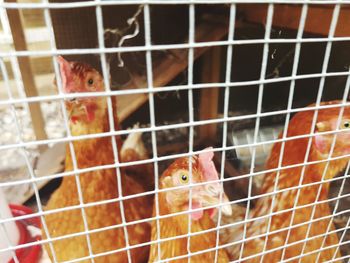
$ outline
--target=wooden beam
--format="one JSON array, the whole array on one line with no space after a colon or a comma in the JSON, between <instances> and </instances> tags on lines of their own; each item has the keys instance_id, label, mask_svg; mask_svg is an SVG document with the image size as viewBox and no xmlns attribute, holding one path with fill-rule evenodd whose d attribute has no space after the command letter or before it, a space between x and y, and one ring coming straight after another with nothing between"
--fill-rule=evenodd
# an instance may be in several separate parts
<instances>
[{"instance_id":1,"label":"wooden beam","mask_svg":"<svg viewBox=\"0 0 350 263\"><path fill-rule=\"evenodd\" d=\"M188 65L188 49L181 49L179 50L171 50L167 56L158 63L153 66L153 85L155 88L164 86L176 77L180 73L186 69ZM217 41L223 38L227 34L228 30L227 23L223 22L203 21L195 28L195 36L196 42L206 42ZM145 103L148 99L148 94L137 94L135 95L121 96L121 101L118 97L118 111L119 121L121 122L129 116L137 109ZM147 87L147 81L146 76L133 76L132 80L133 81L120 89L135 89L143 87ZM195 60L211 47L204 47L194 49L194 58ZM187 43L187 39L182 42Z\"/></svg>"},{"instance_id":2,"label":"wooden beam","mask_svg":"<svg viewBox=\"0 0 350 263\"><path fill-rule=\"evenodd\" d=\"M220 83L221 59L221 47L213 47L207 52L203 56L202 65L202 83ZM205 120L217 118L218 113L219 88L208 88L201 90L200 94L199 117L200 120ZM211 145L216 142L217 134L217 124L211 124L199 126L199 141L207 146Z\"/></svg>"},{"instance_id":3,"label":"wooden beam","mask_svg":"<svg viewBox=\"0 0 350 263\"><path fill-rule=\"evenodd\" d=\"M304 31L309 33L327 36L328 34L333 11L334 5L309 5ZM298 30L301 11L301 5L277 4L279 5L274 5L274 15L272 25L275 27L286 28L294 30ZM266 25L267 5L254 4L252 5L239 5L238 10L244 15L244 21L262 24ZM335 33L335 37L345 37L350 35L350 7L343 6L341 9L338 20L338 24Z\"/></svg>"},{"instance_id":4,"label":"wooden beam","mask_svg":"<svg viewBox=\"0 0 350 263\"><path fill-rule=\"evenodd\" d=\"M16 51L20 51L27 50L26 40L25 39L24 32L20 15L19 10L15 9L6 9L13 39L14 46ZM25 92L27 97L34 97L39 95L36 88L29 57L19 57L17 58L20 70ZM47 135L45 131L45 126L43 117L41 109L39 103L30 103L29 107L32 123L35 135L37 140L42 140L47 139ZM45 145L41 145L38 150L43 151L48 147ZM6 2L15 2L15 0L6 0Z\"/></svg>"}]
</instances>

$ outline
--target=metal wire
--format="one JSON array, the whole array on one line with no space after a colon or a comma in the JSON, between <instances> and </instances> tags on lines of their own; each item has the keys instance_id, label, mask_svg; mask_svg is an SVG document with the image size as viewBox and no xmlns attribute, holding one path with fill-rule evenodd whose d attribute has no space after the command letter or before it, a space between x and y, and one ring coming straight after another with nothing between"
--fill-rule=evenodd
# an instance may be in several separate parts
<instances>
[{"instance_id":1,"label":"metal wire","mask_svg":"<svg viewBox=\"0 0 350 263\"><path fill-rule=\"evenodd\" d=\"M348 70L343 72L334 72L322 73L306 74L294 76L269 79L262 80L244 81L225 83L214 83L194 84L191 86L185 85L158 87L155 89L150 90L141 88L137 89L122 90L106 92L92 92L86 93L82 92L78 94L63 94L32 97L4 100L0 100L0 106L4 106L12 104L28 103L50 101L73 98L96 97L102 97L122 95L140 94L147 93L156 93L181 90L186 90L189 88L196 89L200 89L216 87L223 88L227 86L231 87L250 86L262 84L276 83L289 81L296 80L311 79L323 77L349 76ZM271 112L261 113L262 114L271 114ZM297 112L296 109L292 109L292 111ZM299 111L304 109L305 108L300 108ZM128 132L130 133L134 131L133 130ZM328 107L326 106L319 106L322 107ZM239 116L240 118L245 116Z\"/></svg>"},{"instance_id":2,"label":"metal wire","mask_svg":"<svg viewBox=\"0 0 350 263\"><path fill-rule=\"evenodd\" d=\"M15 182L6 182L0 183L0 187L6 186L10 186L28 183L34 182L38 182L47 179L51 179L74 175L75 174L83 173L93 171L118 167L124 167L132 165L138 165L142 164L151 163L155 161L161 161L174 159L183 157L187 157L190 155L187 153L183 153L181 154L176 154L150 159L139 161L121 163L113 165L107 165L95 166L90 168L86 168L78 169L75 172L69 171L43 177L19 180ZM249 146L258 146L272 143L273 142L284 142L286 141L304 138L310 138L316 136L312 132L311 134L289 137L285 139L280 139L269 141L252 144L248 144L233 146L222 147L218 148L214 148L213 151L227 151L242 148ZM328 160L319 160L317 161L308 161L304 163L284 166L279 169L277 168L256 172L251 173L252 176L273 172L286 169L298 167L310 164L315 164L325 162ZM334 157L327 159L330 161L348 157L350 156L350 154ZM343 132L339 130L337 131L333 131L318 133L326 135L330 134L334 134ZM250 175L248 174L244 174L236 178L242 179ZM223 180L231 181L235 179L227 178ZM193 153L197 154L204 151L196 151ZM180 186L177 188L182 188L186 186ZM151 194L151 191L144 194ZM202 184L209 184L209 182L206 182ZM178 189L175 187L172 189Z\"/></svg>"},{"instance_id":3,"label":"metal wire","mask_svg":"<svg viewBox=\"0 0 350 263\"><path fill-rule=\"evenodd\" d=\"M346 178L347 178L350 166L350 162L349 161L345 171L345 175L342 181L342 183L339 189L338 196L339 197L341 197L344 189L345 183ZM349 94L350 86L350 77L348 77L346 84L346 86L344 90L343 101L346 101ZM333 224L333 219L335 218L332 218L329 222L327 228L326 233L328 233ZM339 204L339 200L341 199L338 199L335 204L332 214L333 214L337 211ZM326 235L322 241L321 248L323 247L326 241ZM341 108L341 112L339 113L339 117L343 114L344 108ZM317 256L316 261L318 261L321 254L319 253ZM339 130L340 120L342 119L339 118L338 123L338 128ZM334 142L336 139L337 135L334 135L333 138ZM336 253L333 255L336 256Z\"/></svg>"},{"instance_id":4,"label":"metal wire","mask_svg":"<svg viewBox=\"0 0 350 263\"><path fill-rule=\"evenodd\" d=\"M78 174L74 172L78 169L78 165L74 147L72 140L68 143L69 151L71 156L73 167L73 174L77 188L78 198L79 203L82 217L84 230L87 231L89 230L86 215L85 209L83 206L84 202L83 197L82 190L80 182L79 174ZM72 137L69 125L69 121L66 109L63 100L61 100L60 103L63 115L65 129L67 136L67 138L72 138ZM89 255L92 259L91 258L90 262L94 262L94 259L92 258L93 254L91 244L91 240L89 234L88 234L86 235L85 235L87 243L88 251ZM59 93L63 93L62 82L60 74L56 70L57 85ZM58 62L54 60L55 68L56 69L58 69ZM55 255L55 251L53 251L54 256Z\"/></svg>"},{"instance_id":5,"label":"metal wire","mask_svg":"<svg viewBox=\"0 0 350 263\"><path fill-rule=\"evenodd\" d=\"M257 106L257 115L255 124L254 133L253 143L256 143L260 126L260 118L262 110L262 101L263 97L264 85L260 83L259 88ZM266 40L270 38L272 22L273 16L274 8L273 4L269 4L268 7L266 22L265 33L264 39ZM263 49L263 54L261 70L260 75L260 80L265 79L267 64L269 49L268 43L265 43ZM249 216L250 208L250 199L252 192L252 183L253 185L252 177L250 177L248 187L248 199L246 211L245 216L245 222ZM256 147L254 147L251 156L251 162L250 171L251 175L254 172L255 166ZM244 249L244 243L242 243L240 250L239 260L243 257ZM248 224L244 223L243 236L245 240L247 232L247 225Z\"/></svg>"},{"instance_id":6,"label":"metal wire","mask_svg":"<svg viewBox=\"0 0 350 263\"><path fill-rule=\"evenodd\" d=\"M301 11L298 31L297 35L297 39L301 39L303 35L306 18L308 6L304 4ZM301 47L300 43L297 43L295 47L294 61L293 62L292 76L296 76L298 68L299 62L300 49ZM287 108L290 109L292 108L295 82L294 80L292 80L289 92L288 104ZM290 113L287 113L283 131L282 138L286 138L287 136L288 129L290 117ZM281 167L284 153L285 142L282 141L280 154L278 162L278 167ZM280 169L276 175L275 183L273 192L277 191L279 177L280 173ZM276 195L273 195L271 203L271 209L270 213L273 211L274 203ZM272 217L269 218L267 233L270 231L270 228ZM284 245L288 243L290 231L288 231ZM263 250L267 249L266 248L267 242L268 236L264 242L264 246ZM281 255L281 259L285 258L284 257L285 249L283 249ZM293 222L291 219L291 224ZM263 257L261 257L262 262Z\"/></svg>"},{"instance_id":7,"label":"metal wire","mask_svg":"<svg viewBox=\"0 0 350 263\"><path fill-rule=\"evenodd\" d=\"M228 40L232 40L234 36L234 32L236 13L236 7L233 3L230 6L230 16L229 25ZM229 83L231 79L232 52L233 50L231 45L227 47L226 67L225 80L226 83ZM229 104L230 90L229 86L226 86L224 96L224 113L223 118L228 117ZM221 162L220 176L220 180L223 182L224 181L225 162L226 158L226 151L222 151ZM227 143L227 122L223 122L223 137L222 148L226 147ZM221 224L222 211L220 206L218 213L218 220L217 227L219 228ZM220 234L218 229L216 236L216 248L219 244L219 240ZM214 262L218 262L218 249L215 252ZM222 203L222 193L220 193L220 203ZM222 182L222 187L224 186Z\"/></svg>"},{"instance_id":8,"label":"metal wire","mask_svg":"<svg viewBox=\"0 0 350 263\"><path fill-rule=\"evenodd\" d=\"M125 245L127 254L128 262L132 263L131 253L129 247L130 246L129 241L129 237L127 227L125 226L126 222L125 211L123 202L122 200L119 204L121 219L123 226L123 230L125 241ZM102 9L99 4L96 8L96 14L98 35L98 39L99 49L103 48L105 47L104 42L104 33L103 22ZM109 65L107 65L106 57L104 53L100 53L100 57L102 64L102 69L106 91L110 91L109 72ZM115 130L114 115L111 97L107 97L107 104L109 123L111 133ZM123 197L122 189L121 174L120 167L116 167L117 187L118 195L119 199ZM114 160L114 164L119 164L118 150L115 136L112 136L111 139ZM100 2L100 0L96 0L96 2Z\"/></svg>"},{"instance_id":9,"label":"metal wire","mask_svg":"<svg viewBox=\"0 0 350 263\"><path fill-rule=\"evenodd\" d=\"M350 217L349 217L346 224L345 228L339 240L340 245L343 241L345 237L346 233L349 228L350 224ZM335 251L332 259L334 261L336 258L338 252L340 248L340 246L338 246ZM349 165L348 166L349 168Z\"/></svg>"},{"instance_id":10,"label":"metal wire","mask_svg":"<svg viewBox=\"0 0 350 263\"><path fill-rule=\"evenodd\" d=\"M158 196L159 190L159 172L158 161L156 160L154 161L155 193L155 207L156 217L157 245L157 257L160 261L162 255L161 250L160 241L161 243L160 233L160 229L159 214L160 216L159 207L159 194ZM156 126L155 119L154 94L150 92L148 96L149 100L150 124L152 129L151 133L152 145L153 158L156 159L158 158L157 143L156 134L154 129ZM147 3L144 8L145 38L145 42L146 46L151 46L151 37L150 12L150 8ZM148 90L154 90L153 83L152 58L150 49L149 49L146 53L147 77Z\"/></svg>"},{"instance_id":11,"label":"metal wire","mask_svg":"<svg viewBox=\"0 0 350 263\"><path fill-rule=\"evenodd\" d=\"M82 48L78 49L67 49L47 50L25 51L18 51L0 52L0 57L20 57L24 56L39 57L45 56L66 55L73 55L109 53L116 53L148 51L148 50L153 51L181 49L197 48L218 46L237 45L251 45L262 44L269 43L267 44L281 43L279 44L288 43L313 43L336 42L345 42L350 40L350 37L331 37L329 38L304 38L299 40L295 39L285 39L281 38L277 39L267 39L269 40L261 39L238 40L226 41L228 40L220 41L200 42L189 44L171 44L158 45L154 44L150 46L145 46L113 47L108 48L106 47L101 49L97 48L91 48L87 49Z\"/></svg>"},{"instance_id":12,"label":"metal wire","mask_svg":"<svg viewBox=\"0 0 350 263\"><path fill-rule=\"evenodd\" d=\"M16 248L24 248L33 245L41 244L45 244L49 242L53 242L58 240L85 235L88 233L95 233L111 229L117 228L122 226L122 224L108 227L81 232L53 238L21 245L16 246ZM322 217L291 226L294 228L299 227L305 225L325 219L344 214L348 213L350 210L345 210L335 214ZM181 211L183 212L174 213L170 215L162 215L157 218L147 219L140 220L126 223L126 226L132 225L145 222L156 219L161 219L170 217L178 215L188 214L188 211ZM218 227L207 230L201 231L194 233L190 233L191 236L209 232L215 230L235 226L242 222L237 222ZM339 197L331 198L327 200L324 200L316 202L315 201L315 205L322 204L329 202L335 201L341 198L346 198L350 196L350 194L346 194ZM289 208L291 209L287 209L275 212L271 215L277 215L285 212L289 212L295 210L294 208ZM247 222L252 222L256 220L260 220L269 217L265 214L264 216L248 219ZM289 227L281 228L281 229L269 232L271 234L275 234L289 229ZM163 240L171 240L176 239L180 237L187 237L188 233L184 235L179 235L175 237L160 239ZM151 241L139 245L131 246L130 245L130 249L142 246L146 244L152 244L157 242L155 241ZM257 238L266 236L266 234L263 234L252 237L246 238L244 242ZM312 207L314 204L308 204L299 206L295 209L300 209L310 207ZM244 241L239 240L239 241L223 245L220 247L227 247L233 244L237 244ZM307 184L303 185L303 187L307 187L321 183L317 183ZM328 183L326 182L342 179L340 178L335 178L331 180L326 180L322 183ZM11 248L0 249L0 253L5 251L9 251ZM125 251L126 247L115 251ZM11 221L11 219L7 219L0 223ZM214 205L207 208L213 208L217 207L217 205ZM240 199L239 202L244 201L248 201L245 199ZM193 211L199 211L200 208L196 209L191 210ZM295 243L291 243L286 246L292 246ZM239 203L238 202L232 201L231 204ZM315 238L319 236L314 236L309 238L311 239ZM289 188L283 191L288 191L292 189ZM260 197L264 197L269 195L259 196ZM301 243L304 241L299 241L297 242ZM340 231L340 229L334 231Z\"/></svg>"},{"instance_id":13,"label":"metal wire","mask_svg":"<svg viewBox=\"0 0 350 263\"><path fill-rule=\"evenodd\" d=\"M169 0L165 1L161 0L110 0L108 1L104 1L97 3L94 1L82 1L78 3L75 2L61 3L0 3L0 8L33 9L43 9L47 8L52 9L68 9L75 8L90 7L99 5L101 6L124 5L137 5L141 4L164 5L172 5L193 3L194 4L227 4L236 3L247 4L252 3L267 4L271 3L278 4L292 4L294 5L303 4L306 2L311 5L317 5L321 4L325 5L334 4L349 4L350 2L349 0L315 0L311 1L303 0Z\"/></svg>"},{"instance_id":14,"label":"metal wire","mask_svg":"<svg viewBox=\"0 0 350 263\"><path fill-rule=\"evenodd\" d=\"M9 236L10 236L8 232L7 232L5 227L4 224L1 224L0 226L1 232L5 233L4 238L5 236L5 241L7 245L10 250L12 257L15 263L20 263L14 249L12 244L11 243ZM1 213L0 216L2 217Z\"/></svg>"},{"instance_id":15,"label":"metal wire","mask_svg":"<svg viewBox=\"0 0 350 263\"><path fill-rule=\"evenodd\" d=\"M340 10L340 5L336 5L333 10L332 19L329 31L328 37L332 37L334 35L336 28ZM332 46L332 42L328 42L326 47L324 59L322 68L322 72L326 72L327 70ZM316 105L319 105L322 95L324 87L325 78L321 78L320 81L319 88L316 101ZM328 157L332 156L332 155L336 140L336 135L334 135ZM327 161L323 172L321 181L323 181L328 169L329 163ZM340 111L337 123L337 130L340 124L342 113L345 108L341 108ZM315 127L315 123L317 119L318 111L315 111L312 127ZM307 152L306 156L308 156L311 148L311 140L309 139ZM318 200L322 189L321 184L318 189L317 194L316 201ZM311 224L307 228L306 238L309 236L311 228ZM311 215L311 220L314 216L316 207L314 205ZM304 242L301 254L302 256L306 247L306 242ZM300 191L298 191L296 199L296 204L298 202L300 195ZM345 93L347 96L345 88L344 95L346 101ZM302 179L304 170L302 172ZM300 263L301 257L298 262Z\"/></svg>"},{"instance_id":16,"label":"metal wire","mask_svg":"<svg viewBox=\"0 0 350 263\"><path fill-rule=\"evenodd\" d=\"M8 248L12 249L10 251L12 255L13 259L15 263L19 263L19 260L15 252L15 249L11 248L14 246L11 243L10 234L6 231L5 224L6 223L2 223L0 226L2 230L3 233L5 233L5 241L7 244ZM12 96L11 90L9 84L9 82L5 65L3 61L4 60L0 58L0 65L1 73L5 80L7 93L8 97L11 98ZM22 138L20 130L21 130L19 125L14 107L12 104L11 110L12 116L15 121L16 125L16 131L21 141L23 139ZM24 149L22 149L22 153L25 157L27 162L28 159ZM0 218L5 218L5 216L0 213Z\"/></svg>"},{"instance_id":17,"label":"metal wire","mask_svg":"<svg viewBox=\"0 0 350 263\"><path fill-rule=\"evenodd\" d=\"M193 182L192 163L191 159L193 158L192 153L193 155L193 143L194 131L193 126L189 126L189 155L188 159L189 167L189 181L188 185L189 193L189 211L193 210L192 209L192 193L193 195L192 188ZM191 44L195 42L195 7L192 3L189 6L189 43ZM193 73L194 55L194 51L192 47L188 51L188 85L193 85ZM188 103L189 121L191 124L194 120L193 97L193 92L190 87L188 90ZM192 255L190 246L191 242L191 226L192 222L191 217L191 212L188 215L188 227L187 225L189 235L187 241L187 245L188 263L192 262L191 261L191 255Z\"/></svg>"},{"instance_id":18,"label":"metal wire","mask_svg":"<svg viewBox=\"0 0 350 263\"><path fill-rule=\"evenodd\" d=\"M99 257L121 252L127 252L128 262L132 263L131 249L153 244L157 246L157 262L165 262L177 259L187 259L191 263L191 257L209 252L215 252L214 262L218 262L219 250L237 244L241 246L238 262L260 256L260 263L264 262L264 255L281 249L281 262L302 261L303 257L317 253L317 262L320 258L321 252L327 249L337 248L330 262L348 259L348 255L337 258L340 246L350 243L345 240L345 233L349 229L350 218L344 228L331 230L334 217L347 214L349 210L338 211L340 199L350 196L343 193L345 181L348 177L349 163L343 177L328 179L324 179L330 162L344 158L350 158L350 154L339 156L332 156L337 136L341 131L339 127L344 109L350 105L347 101L350 87L350 71L327 72L333 43L350 41L350 37L334 37L340 11L341 4L350 4L347 0L320 1L294 0L170 0L115 0L105 1L99 0L62 3L54 3L44 0L38 3L0 3L0 9L38 9L44 11L45 24L50 36L50 46L49 50L23 51L0 51L0 66L9 99L0 101L0 107L11 107L19 138L19 142L0 145L0 150L19 149L23 151L30 177L12 182L0 182L0 187L13 186L30 183L33 188L38 209L36 213L15 218L0 218L0 226L10 222L37 217L41 218L46 239L25 244L13 246L7 236L8 248L0 249L0 253L10 250L16 263L19 262L14 250L35 245L48 244L54 262L58 262L52 242L75 237L86 237L89 255L81 258L64 262L77 262L85 259L93 262ZM220 230L239 225L243 222L238 222L221 225L223 200L221 194L219 203L208 208L218 208L218 223L214 228L197 232L191 232L192 220L190 214L203 208L192 209L192 190L194 186L228 182L244 178L249 180L247 197L228 203L233 205L243 202L247 202L242 239L228 244L220 244ZM213 149L214 152L222 152L219 180L194 184L192 178L192 162L189 160L189 185L180 186L166 189L159 189L159 171L158 162L183 157L191 158L196 154L207 151L194 151L194 129L200 125L222 124L222 145ZM9 78L3 60L10 59L13 67L15 59L25 56L35 57L53 56L54 71L57 79L59 94L46 96L13 98L8 82ZM98 47L89 49L57 49L49 10L70 8L95 7L97 27ZM62 109L67 136L63 138L32 141L22 141L21 136L21 129L15 113L15 106L19 104L38 103L46 101L58 101ZM62 90L58 65L55 56L71 54L99 54L106 91L74 94L64 94ZM132 4L143 5L145 45L131 46L105 47L102 7ZM110 131L102 133L75 136L71 136L64 99L90 97L106 97L107 102ZM189 43L153 45L151 38L151 5L165 5L188 4L189 22ZM123 54L127 52L145 52L146 60L147 88L112 91L110 87L109 68L106 55L113 53ZM155 88L153 82L152 51L188 49L188 84L160 87ZM147 94L149 102L150 126L145 128L137 128L130 130L115 130L111 96ZM26 147L45 145L54 143L68 143L74 170L36 177L25 150ZM208 42L195 42L196 4L229 4L230 10L227 39ZM194 49L205 47L227 47L225 81L221 83L194 83ZM74 176L80 204L44 211L36 184L44 180ZM236 5L245 3L268 4L264 39L235 40L234 36L236 13ZM80 174L105 169L115 169L116 173L118 197L112 199L88 203L84 203L79 177ZM188 91L188 122L166 125L156 125L154 93L184 90ZM240 45L256 45L263 44L263 51L259 80L231 82L233 49ZM111 137L114 160L113 164L84 168L78 167L73 143L80 140ZM322 133L333 137L330 153L324 160L308 161L312 139L315 135L314 127L320 109L339 108L339 113L336 130ZM153 157L149 159L124 163L120 163L118 157L118 149L115 137L139 132L150 132L151 136ZM153 191L124 196L122 190L120 169L125 166L154 163L154 176L155 186ZM270 39L274 14L274 4L285 4L302 5L297 37L289 39ZM224 95L223 114L214 119L206 120L195 120L193 91L207 88L221 88ZM295 44L295 51L291 76L266 79L269 50L269 44ZM302 38L307 18L308 8L316 4L332 4L334 8L328 37ZM84 231L57 237L50 236L44 216L80 208L82 214ZM161 130L189 128L189 152L163 156L158 156L156 132ZM259 85L256 113L236 116L229 116L230 89L237 87ZM85 212L86 208L117 202L120 204L121 224L95 229L89 229ZM326 43L326 48L321 73L298 74L301 45L305 43ZM158 193L176 189L189 189L189 210L168 215L160 215ZM290 82L287 108L282 110L263 112L262 106L265 84ZM224 178L226 152L252 146L251 163L249 172L233 178ZM91 245L90 235L119 227L123 228L125 247L106 252L94 254ZM127 223L123 201L155 194L155 216ZM292 108L296 80L320 79L315 106L307 108ZM251 119L255 118L253 142L240 145L227 146L228 122ZM255 171L256 147L281 142L281 148L277 168L260 171ZM342 100L338 105L320 105L326 77L348 77ZM283 133L280 138L262 142L257 142L262 118L286 114ZM304 162L300 164L282 165L285 142L301 138L308 138L308 144ZM159 220L178 215L188 215L188 234L165 238L161 237ZM131 246L127 227L156 220L157 240ZM292 113L314 110L310 134L287 137L288 126ZM162 258L161 243L182 237L187 239L187 254L166 259ZM276 171L276 178L271 192L252 196L253 177ZM191 251L191 237L216 230L215 247L195 252ZM302 167L301 177L298 185L278 190L279 175L282 171L296 167ZM277 195L292 190L297 190L296 200L292 208L277 211L273 211ZM303 183L306 165L325 163L321 182ZM252 201L267 197L271 199L270 211L265 215L253 218L249 214ZM337 196L326 200L318 200L323 184L332 182L342 180ZM318 186L317 198L313 204L298 205L301 189L312 186ZM256 238L265 238L262 252L244 258L244 247L246 242ZM293 212L288 226L280 229L271 229L272 217L287 212ZM249 224L262 219L267 221L267 228L265 232L253 237L247 234ZM270 236L287 230L287 236L283 245L269 250L267 244ZM335 202L335 206L331 214L318 218L314 218L316 205ZM309 236L312 223L329 218L326 232L315 236ZM305 222L293 224L295 211L303 208L312 208L311 218ZM308 226L305 240L289 242L291 231L301 226ZM305 252L307 241L322 237L321 248L315 251ZM286 258L286 249L297 244L302 245L302 254L291 258ZM336 233L343 231L338 244L326 247L326 237ZM15 78L18 82L19 75L15 72Z\"/></svg>"}]
</instances>

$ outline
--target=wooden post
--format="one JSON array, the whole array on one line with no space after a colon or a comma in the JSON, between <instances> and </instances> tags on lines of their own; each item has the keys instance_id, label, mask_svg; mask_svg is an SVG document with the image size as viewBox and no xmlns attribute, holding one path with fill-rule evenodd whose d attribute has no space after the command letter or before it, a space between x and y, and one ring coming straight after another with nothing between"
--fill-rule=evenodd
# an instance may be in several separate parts
<instances>
[{"instance_id":1,"label":"wooden post","mask_svg":"<svg viewBox=\"0 0 350 263\"><path fill-rule=\"evenodd\" d=\"M208 52L203 55L202 82L205 83L220 82L221 56L221 47L212 47ZM200 96L199 115L199 119L202 120L217 118L218 114L218 110L219 88L207 88L202 90L201 91ZM210 144L216 141L217 133L217 124L212 124L208 125L204 125L199 127L200 143Z\"/></svg>"},{"instance_id":2,"label":"wooden post","mask_svg":"<svg viewBox=\"0 0 350 263\"><path fill-rule=\"evenodd\" d=\"M27 50L27 47L24 32L20 15L19 10L15 9L7 9L7 13L13 39L13 43L16 51L20 51ZM34 97L38 95L31 66L29 57L17 57L25 92L27 97ZM43 117L41 109L39 103L29 103L29 108L33 127L35 135L37 140L47 139L47 135L45 131L45 126ZM41 152L47 148L47 145L43 145L38 147ZM4 0L7 2L14 2L17 0Z\"/></svg>"}]
</instances>

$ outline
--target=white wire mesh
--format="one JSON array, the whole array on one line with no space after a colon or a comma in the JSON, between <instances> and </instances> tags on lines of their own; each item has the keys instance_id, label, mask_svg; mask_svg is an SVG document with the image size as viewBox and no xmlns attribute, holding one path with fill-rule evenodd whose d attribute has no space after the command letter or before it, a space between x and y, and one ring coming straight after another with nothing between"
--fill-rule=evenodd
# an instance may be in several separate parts
<instances>
[{"instance_id":1,"label":"white wire mesh","mask_svg":"<svg viewBox=\"0 0 350 263\"><path fill-rule=\"evenodd\" d=\"M350 219L343 228L332 229L335 216L347 215L350 209L338 211L340 200L350 197L349 193L343 193L349 169L348 164L344 176L327 179L325 177L330 162L344 158L349 158L350 154L339 156L332 156L337 136L343 132L340 128L344 109L350 105L347 101L350 85L349 70L329 72L328 68L333 43L344 43L350 40L350 36L343 37L335 36L340 12L350 1L308 1L304 0L270 1L233 1L167 0L166 5L184 4L188 6L188 43L154 44L152 40L152 5L165 5L164 1L151 0L91 1L56 3L45 0L41 2L20 3L0 2L0 10L3 14L8 9L28 10L43 9L45 25L50 35L50 46L49 50L0 51L0 67L8 98L0 101L0 107L11 108L15 122L19 140L15 143L0 145L0 151L11 149L20 149L23 153L30 177L14 181L0 181L0 187L13 186L30 183L34 191L37 212L12 218L0 218L1 227L8 222L40 217L46 237L42 240L14 246L9 243L9 238L5 237L9 246L0 252L12 251L15 263L20 262L14 250L31 246L48 244L53 262L59 262L53 245L55 241L82 236L87 238L88 256L81 258L68 260L63 262L77 262L83 260L94 262L103 256L121 252L127 252L128 262L134 262L130 250L147 245L157 245L157 262L166 262L170 260L162 258L161 243L182 237L186 239L187 254L176 256L170 259L185 259L191 262L193 257L211 251L215 252L214 262L220 262L219 249L236 245L240 246L238 261L247 260L258 256L263 263L270 252L281 251L280 261L287 262L295 260L300 262L308 255L316 254L316 261L320 260L321 252L332 247L336 249L329 262L349 259L349 254L336 257L341 245L350 244L345 232L349 229ZM195 150L195 129L210 124L222 125L222 140L213 151L221 154L221 163L219 179L215 181L222 185L240 179L248 179L247 197L237 200L229 201L230 206L245 202L247 207L243 221L244 225L241 240L225 244L220 242L220 231L238 226L243 222L222 224L223 197L220 193L220 203L208 208L218 208L218 221L214 228L197 232L192 231L191 212L201 210L192 206L193 186L208 185L214 181L198 183L193 182L191 157L204 151ZM4 61L10 59L13 69L15 58L24 56L35 57L52 56L59 93L54 95L14 98L9 83L9 76ZM95 8L98 48L57 49L50 10L80 8L91 7ZM25 141L21 138L21 126L16 115L16 105L41 102L58 101L61 107L67 136L63 138ZM106 91L74 94L66 94L62 90L59 68L56 59L58 55L77 55L99 54ZM105 30L103 12L103 7L119 5L143 5L144 33L144 45L134 46L106 47L104 37ZM176 159L181 157L189 158L189 185L173 187L172 190L189 188L189 205L188 210L169 215L160 215L158 195L170 189L159 189L159 162ZM107 97L110 132L73 136L69 127L69 121L64 102L68 98ZM129 53L131 52L145 52L147 88L121 90L112 90L106 56L115 53ZM67 142L73 163L73 170L37 177L26 153L27 147L53 144ZM159 87L154 84L154 69L152 51L188 49L187 68L187 83L183 85L163 85ZM130 130L116 129L117 125L113 118L112 96L121 97L135 94L147 94L149 106L150 123L149 127L135 128ZM196 42L197 6L200 4L223 4L229 11L229 18L227 39L207 42ZM37 185L39 181L75 176L79 200L79 204L51 210L44 210ZM107 200L85 203L83 197L79 174L113 168L116 174L118 197ZM213 83L195 83L195 49L217 47L226 48L226 65L224 81ZM263 39L235 39L235 32L238 4L267 4L266 20ZM188 120L180 123L159 125L156 121L155 94L173 91L188 91ZM106 137L111 137L114 163L79 169L74 147L75 141ZM258 44L263 46L259 80L232 81L233 54L236 47ZM314 130L319 110L339 108L339 115L336 129L322 133L334 137L326 160L309 161L312 139L317 135ZM151 134L151 142L152 158L129 162L120 162L118 154L119 150L115 136L134 134L139 132ZM122 169L131 165L154 164L154 190L131 195L123 195L122 180ZM296 38L272 38L273 21L275 14L274 7L278 4L302 5ZM205 120L195 120L195 92L211 88L220 88L223 92L223 117ZM58 237L51 237L44 216L76 209L82 210L83 231ZM291 44L295 46L291 75L270 79L266 77L270 52L269 47L274 44ZM303 37L309 8L317 4L324 5L330 4L334 7L328 37ZM258 85L258 91L256 113L232 116L229 114L231 90L235 88ZM95 229L89 229L85 209L116 202L120 204L121 224ZM157 132L185 128L189 130L188 151L169 155L161 156L158 152ZM307 43L322 43L326 45L321 73L299 74L301 46ZM90 235L119 227L123 228L125 246L116 250L99 253L93 253ZM226 157L228 152L252 146L251 163L248 172L244 172L235 178L224 178ZM267 84L290 82L286 110L264 111L263 106L264 90ZM123 202L154 194L155 216L137 221L127 222ZM310 79L320 79L315 104L309 108L293 107L296 81ZM228 145L227 141L229 122L255 119L253 143L239 145ZM257 146L282 143L277 168L257 170L255 160ZM260 142L257 139L262 123L262 118L285 114L284 131L278 139ZM326 78L346 76L347 80L339 105L321 105ZM285 143L305 137L309 141L303 164L282 165ZM176 215L188 215L188 234L165 238L161 236L160 220ZM314 110L310 134L287 137L288 125L293 113ZM130 244L128 231L129 227L156 220L157 239L141 244ZM259 175L276 172L276 178L271 192L253 195L253 179ZM299 185L287 188L279 189L278 185L280 173L296 167L302 167ZM207 233L215 229L215 246L201 251L193 251L191 240L196 235ZM302 183L306 166L321 163L326 163L320 182ZM292 208L274 211L277 194L294 190L298 192ZM261 198L268 198L272 199L268 214L258 217L251 217L252 203ZM298 204L301 188L319 186L315 203L303 205ZM324 200L318 200L323 185L329 183L341 180L341 186L335 197ZM286 228L272 229L272 217L286 212L293 212L289 224ZM246 242L260 237L263 241L263 251L249 256L244 256ZM264 232L256 236L249 236L247 232L252 221L267 220L267 227ZM309 220L298 224L293 223L296 209L309 208L312 212ZM335 205L330 215L314 218L316 208L318 204L328 204L335 201ZM325 233L310 236L311 225L324 219L330 219ZM305 240L289 241L292 230L301 226L308 226ZM268 239L274 234L281 234L287 231L283 244L276 248L268 248ZM286 257L286 249L298 244L303 248L298 256ZM306 251L307 241L321 239L320 249L313 251ZM339 244L326 246L326 238L333 233L339 234ZM15 79L20 82L19 77L14 68Z\"/></svg>"}]
</instances>

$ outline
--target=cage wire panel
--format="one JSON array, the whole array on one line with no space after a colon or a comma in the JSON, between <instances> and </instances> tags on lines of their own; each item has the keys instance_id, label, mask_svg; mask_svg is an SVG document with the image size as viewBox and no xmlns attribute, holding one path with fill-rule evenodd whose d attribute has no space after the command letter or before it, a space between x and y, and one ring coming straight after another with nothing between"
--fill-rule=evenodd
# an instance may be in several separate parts
<instances>
[{"instance_id":1,"label":"cage wire panel","mask_svg":"<svg viewBox=\"0 0 350 263\"><path fill-rule=\"evenodd\" d=\"M0 49L1 88L0 99L1 132L0 225L0 259L4 262L86 262L348 262L350 258L350 184L348 179L350 150L349 57L350 25L350 1L307 1L303 0L269 1L142 0L59 2L43 0L30 2L0 1L1 32ZM40 28L46 32L43 43L29 43L28 38L36 29L29 25L33 14L41 21ZM34 121L38 116L30 105L41 105L47 137L39 139ZM30 91L26 86L30 79L34 80L39 91ZM90 64L72 64L71 60Z\"/></svg>"}]
</instances>

